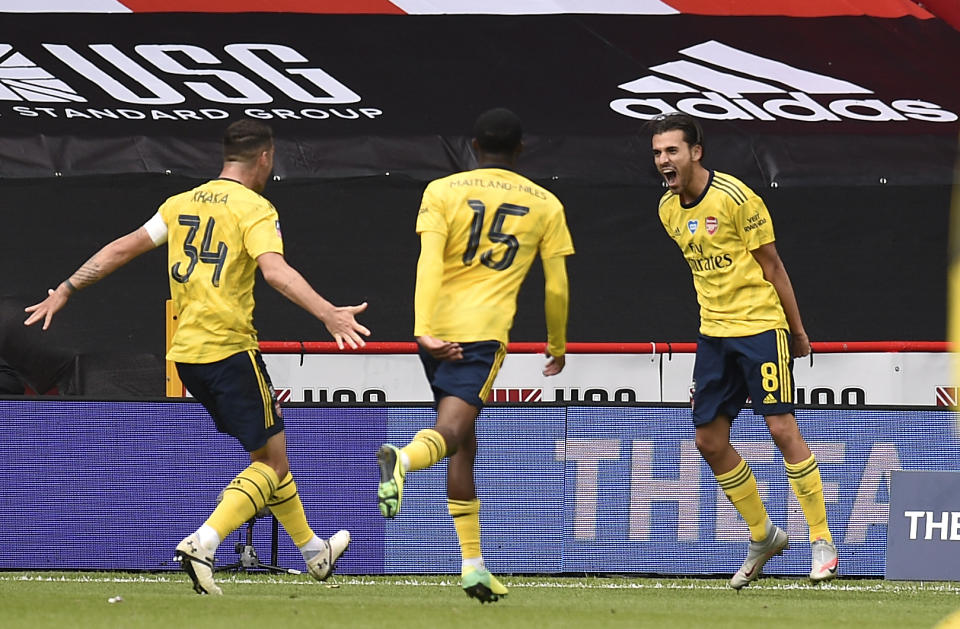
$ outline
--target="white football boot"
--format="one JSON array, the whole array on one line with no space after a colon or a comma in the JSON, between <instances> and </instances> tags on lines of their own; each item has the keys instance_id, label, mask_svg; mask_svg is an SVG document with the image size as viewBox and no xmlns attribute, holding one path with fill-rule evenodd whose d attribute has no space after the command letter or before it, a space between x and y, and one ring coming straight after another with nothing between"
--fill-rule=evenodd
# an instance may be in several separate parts
<instances>
[{"instance_id":1,"label":"white football boot","mask_svg":"<svg viewBox=\"0 0 960 629\"><path fill-rule=\"evenodd\" d=\"M193 533L181 541L177 546L175 552L175 561L180 562L182 568L191 578L194 590L199 594L222 595L222 590L214 583L213 574L214 556L201 545L198 533Z\"/></svg>"},{"instance_id":2,"label":"white football boot","mask_svg":"<svg viewBox=\"0 0 960 629\"><path fill-rule=\"evenodd\" d=\"M325 542L325 548L319 552L306 562L309 573L313 577L318 581L324 581L332 575L335 569L336 562L347 549L351 539L349 531L345 530L340 530Z\"/></svg>"},{"instance_id":3,"label":"white football boot","mask_svg":"<svg viewBox=\"0 0 960 629\"><path fill-rule=\"evenodd\" d=\"M764 540L760 542L750 541L747 557L741 567L730 581L730 587L738 590L757 578L761 574L763 567L768 560L774 556L782 554L783 550L789 548L789 538L786 532L774 525L768 520L766 527L767 534Z\"/></svg>"}]
</instances>

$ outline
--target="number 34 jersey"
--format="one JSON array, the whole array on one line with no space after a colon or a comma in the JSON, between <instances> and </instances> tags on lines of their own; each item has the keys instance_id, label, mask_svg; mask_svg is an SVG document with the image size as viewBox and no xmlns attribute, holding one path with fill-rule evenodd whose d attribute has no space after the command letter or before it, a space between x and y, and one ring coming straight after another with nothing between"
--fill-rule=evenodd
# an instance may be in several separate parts
<instances>
[{"instance_id":1,"label":"number 34 jersey","mask_svg":"<svg viewBox=\"0 0 960 629\"><path fill-rule=\"evenodd\" d=\"M277 212L269 201L240 183L225 179L215 179L189 191L171 197L157 210L168 230L168 267L171 295L178 318L178 326L167 356L169 360L188 363L208 363L217 361L239 352L259 348L253 323L254 298L253 294L257 256L269 252L284 253Z\"/></svg>"},{"instance_id":2,"label":"number 34 jersey","mask_svg":"<svg viewBox=\"0 0 960 629\"><path fill-rule=\"evenodd\" d=\"M552 193L515 172L500 168L482 168L451 175L431 182L424 192L416 224L416 233L435 232L445 235L442 282L434 311L430 317L430 334L442 339L461 342L495 340L507 343L515 312L519 289L537 253L544 259L573 254L574 250L561 203Z\"/></svg>"}]
</instances>

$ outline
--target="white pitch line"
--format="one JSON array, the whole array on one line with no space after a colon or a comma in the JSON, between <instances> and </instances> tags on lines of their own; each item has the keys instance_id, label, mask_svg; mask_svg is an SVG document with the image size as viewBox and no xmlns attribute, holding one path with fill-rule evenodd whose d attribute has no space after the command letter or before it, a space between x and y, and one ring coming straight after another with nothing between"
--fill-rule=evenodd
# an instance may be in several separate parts
<instances>
[{"instance_id":1,"label":"white pitch line","mask_svg":"<svg viewBox=\"0 0 960 629\"><path fill-rule=\"evenodd\" d=\"M816 585L799 581L795 583L752 583L748 590L815 590L865 592L906 593L924 591L960 593L960 584L929 583L925 582L901 583L879 582L875 585L848 585L841 581ZM512 587L519 588L595 589L652 590L728 590L728 586L714 583L624 582L603 583L600 579L587 582L575 580L514 582L509 578L502 579ZM0 575L0 581L95 583L166 583L179 582L184 580L161 575L142 575L119 577L93 577L80 574L75 576L11 575ZM337 578L327 586L353 585L358 586L412 586L419 587L438 586L443 587L460 586L457 579L424 580L413 577L379 578L375 579L358 576ZM256 579L234 575L223 575L218 581L236 584L306 585L316 587L311 579L281 579L265 575Z\"/></svg>"}]
</instances>

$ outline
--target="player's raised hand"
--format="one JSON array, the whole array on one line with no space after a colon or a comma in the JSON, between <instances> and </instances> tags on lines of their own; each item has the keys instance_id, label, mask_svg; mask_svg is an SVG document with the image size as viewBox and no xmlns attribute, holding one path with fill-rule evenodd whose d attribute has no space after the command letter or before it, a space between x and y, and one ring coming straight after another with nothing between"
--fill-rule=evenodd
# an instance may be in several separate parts
<instances>
[{"instance_id":1,"label":"player's raised hand","mask_svg":"<svg viewBox=\"0 0 960 629\"><path fill-rule=\"evenodd\" d=\"M58 289L48 289L48 297L40 303L25 308L25 312L30 314L23 324L29 326L34 324L42 319L43 321L42 329L47 330L54 315L65 306L70 294L66 289L62 290Z\"/></svg>"},{"instance_id":2,"label":"player's raised hand","mask_svg":"<svg viewBox=\"0 0 960 629\"><path fill-rule=\"evenodd\" d=\"M337 343L339 349L344 349L344 342L352 349L365 346L365 340L359 335L370 336L370 330L355 320L356 315L366 310L368 303L364 301L361 305L334 307L331 316L325 317L324 324Z\"/></svg>"},{"instance_id":3,"label":"player's raised hand","mask_svg":"<svg viewBox=\"0 0 960 629\"><path fill-rule=\"evenodd\" d=\"M462 347L459 343L446 341L429 335L423 335L416 338L419 345L428 351L434 359L445 361L454 361L463 359L463 352Z\"/></svg>"},{"instance_id":4,"label":"player's raised hand","mask_svg":"<svg viewBox=\"0 0 960 629\"><path fill-rule=\"evenodd\" d=\"M545 353L548 359L543 370L543 376L551 376L559 374L563 369L565 365L565 355L558 356L554 356L547 352Z\"/></svg>"}]
</instances>

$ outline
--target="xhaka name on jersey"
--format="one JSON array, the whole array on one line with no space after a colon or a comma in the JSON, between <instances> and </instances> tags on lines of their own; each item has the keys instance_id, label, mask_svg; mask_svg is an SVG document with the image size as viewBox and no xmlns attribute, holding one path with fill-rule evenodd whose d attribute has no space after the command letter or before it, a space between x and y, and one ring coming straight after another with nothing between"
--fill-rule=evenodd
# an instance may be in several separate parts
<instances>
[{"instance_id":1,"label":"xhaka name on jersey","mask_svg":"<svg viewBox=\"0 0 960 629\"><path fill-rule=\"evenodd\" d=\"M216 203L227 204L229 195L224 193L220 193L206 192L201 190L194 193L193 200L194 202L207 203Z\"/></svg>"}]
</instances>

